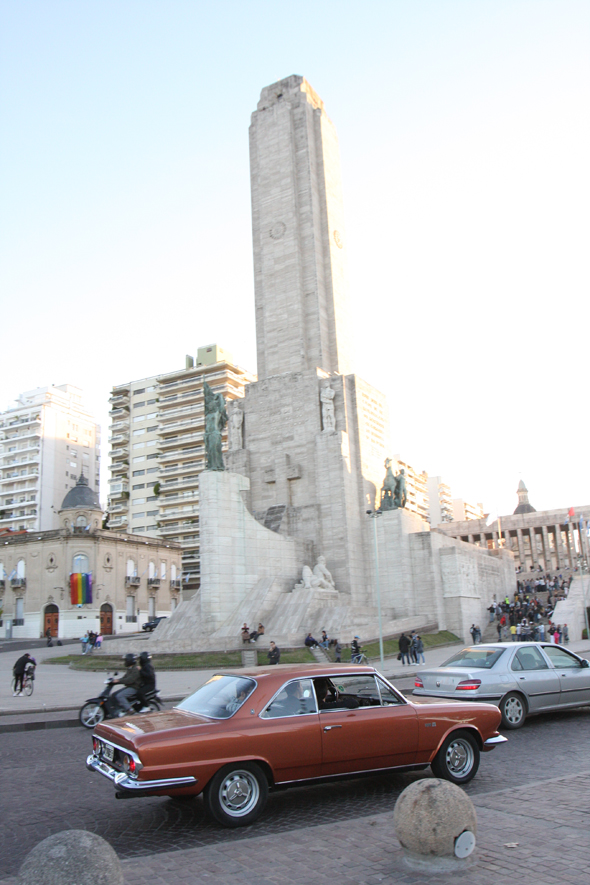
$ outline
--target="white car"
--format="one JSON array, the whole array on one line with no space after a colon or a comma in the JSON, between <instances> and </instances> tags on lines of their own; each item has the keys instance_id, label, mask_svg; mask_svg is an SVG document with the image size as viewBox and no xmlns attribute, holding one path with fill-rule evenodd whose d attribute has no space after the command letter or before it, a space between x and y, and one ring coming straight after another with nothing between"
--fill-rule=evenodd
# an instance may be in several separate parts
<instances>
[{"instance_id":1,"label":"white car","mask_svg":"<svg viewBox=\"0 0 590 885\"><path fill-rule=\"evenodd\" d=\"M544 642L502 643L477 644L466 648L454 655L439 668L423 671L415 677L414 696L494 703L501 709L503 727L510 729L521 728L527 716L535 713L590 704L590 662L560 645Z\"/></svg>"}]
</instances>

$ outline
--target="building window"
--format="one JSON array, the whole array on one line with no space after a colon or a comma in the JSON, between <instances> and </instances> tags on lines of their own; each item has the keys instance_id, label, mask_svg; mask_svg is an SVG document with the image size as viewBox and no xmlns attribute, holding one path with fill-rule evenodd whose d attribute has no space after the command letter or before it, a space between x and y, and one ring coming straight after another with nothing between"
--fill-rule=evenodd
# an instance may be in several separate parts
<instances>
[{"instance_id":1,"label":"building window","mask_svg":"<svg viewBox=\"0 0 590 885\"><path fill-rule=\"evenodd\" d=\"M157 430L157 425L152 425L154 426L149 426L147 427L147 431L148 433L153 432Z\"/></svg>"},{"instance_id":2,"label":"building window","mask_svg":"<svg viewBox=\"0 0 590 885\"><path fill-rule=\"evenodd\" d=\"M133 514L132 519L133 520L135 520L141 518L145 518L146 515L145 512L140 512Z\"/></svg>"},{"instance_id":3,"label":"building window","mask_svg":"<svg viewBox=\"0 0 590 885\"><path fill-rule=\"evenodd\" d=\"M152 454L147 455L147 460L151 460L159 458L157 453L154 453Z\"/></svg>"},{"instance_id":4,"label":"building window","mask_svg":"<svg viewBox=\"0 0 590 885\"><path fill-rule=\"evenodd\" d=\"M159 472L159 468L155 467L156 468L148 468L146 472L148 474L152 474L157 473ZM151 454L147 459L152 458Z\"/></svg>"},{"instance_id":5,"label":"building window","mask_svg":"<svg viewBox=\"0 0 590 885\"><path fill-rule=\"evenodd\" d=\"M154 562L150 560L148 567L148 579L152 579L156 577L156 567Z\"/></svg>"},{"instance_id":6,"label":"building window","mask_svg":"<svg viewBox=\"0 0 590 885\"><path fill-rule=\"evenodd\" d=\"M145 401L140 401L133 404L133 408L137 408L144 407L145 405Z\"/></svg>"},{"instance_id":7,"label":"building window","mask_svg":"<svg viewBox=\"0 0 590 885\"><path fill-rule=\"evenodd\" d=\"M132 623L137 621L137 617L135 613L135 596L127 596L126 603L126 623Z\"/></svg>"},{"instance_id":8,"label":"building window","mask_svg":"<svg viewBox=\"0 0 590 885\"><path fill-rule=\"evenodd\" d=\"M133 464L142 462L145 460L145 456L137 456L133 458Z\"/></svg>"},{"instance_id":9,"label":"building window","mask_svg":"<svg viewBox=\"0 0 590 885\"><path fill-rule=\"evenodd\" d=\"M26 568L24 559L20 559L17 564L16 574L19 579L24 579L26 576Z\"/></svg>"},{"instance_id":10,"label":"building window","mask_svg":"<svg viewBox=\"0 0 590 885\"><path fill-rule=\"evenodd\" d=\"M145 393L145 388L139 388L133 391L133 395L139 395Z\"/></svg>"},{"instance_id":11,"label":"building window","mask_svg":"<svg viewBox=\"0 0 590 885\"><path fill-rule=\"evenodd\" d=\"M145 475L145 470L141 469L139 470L133 471L132 474L133 477L137 477Z\"/></svg>"},{"instance_id":12,"label":"building window","mask_svg":"<svg viewBox=\"0 0 590 885\"><path fill-rule=\"evenodd\" d=\"M78 553L73 556L72 561L72 573L77 574L75 573L88 574L90 571L88 555L82 553Z\"/></svg>"},{"instance_id":13,"label":"building window","mask_svg":"<svg viewBox=\"0 0 590 885\"><path fill-rule=\"evenodd\" d=\"M133 490L137 490L144 489L145 487L145 483L137 483L139 484L134 484L132 487Z\"/></svg>"},{"instance_id":14,"label":"building window","mask_svg":"<svg viewBox=\"0 0 590 885\"><path fill-rule=\"evenodd\" d=\"M134 560L130 558L127 560L127 564L126 573L127 577L131 577L136 576L136 566Z\"/></svg>"}]
</instances>

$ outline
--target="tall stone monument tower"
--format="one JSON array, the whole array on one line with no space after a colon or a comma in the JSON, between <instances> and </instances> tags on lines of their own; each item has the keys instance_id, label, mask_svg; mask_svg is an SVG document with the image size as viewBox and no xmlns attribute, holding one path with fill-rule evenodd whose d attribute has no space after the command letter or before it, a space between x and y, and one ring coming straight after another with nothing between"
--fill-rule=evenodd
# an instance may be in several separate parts
<instances>
[{"instance_id":1,"label":"tall stone monument tower","mask_svg":"<svg viewBox=\"0 0 590 885\"><path fill-rule=\"evenodd\" d=\"M250 148L258 371L259 380L282 373L319 368L328 373L349 374L352 370L352 360L343 207L338 143L334 126L325 113L323 102L302 77L292 76L263 89L250 128Z\"/></svg>"},{"instance_id":2,"label":"tall stone monument tower","mask_svg":"<svg viewBox=\"0 0 590 885\"><path fill-rule=\"evenodd\" d=\"M366 515L383 477L383 464L389 441L387 411L385 397L353 374L340 160L336 133L320 99L303 77L292 76L263 89L250 128L250 146L258 369L258 382L247 387L245 399L234 406L245 413L237 419L243 432L228 454L227 467L250 478L247 506L268 528L313 544L313 556L323 555L340 591L349 595L350 603L366 601Z\"/></svg>"}]
</instances>

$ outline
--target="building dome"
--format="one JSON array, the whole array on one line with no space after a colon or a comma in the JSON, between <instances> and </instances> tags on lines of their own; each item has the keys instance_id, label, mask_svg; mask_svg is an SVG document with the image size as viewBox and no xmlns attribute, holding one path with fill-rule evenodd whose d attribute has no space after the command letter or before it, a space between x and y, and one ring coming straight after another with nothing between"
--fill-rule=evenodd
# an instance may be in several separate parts
<instances>
[{"instance_id":1,"label":"building dome","mask_svg":"<svg viewBox=\"0 0 590 885\"><path fill-rule=\"evenodd\" d=\"M536 512L535 508L530 503L528 497L528 491L522 479L520 479L518 486L517 493L519 501L517 508L515 510L513 515L516 515Z\"/></svg>"},{"instance_id":2,"label":"building dome","mask_svg":"<svg viewBox=\"0 0 590 885\"><path fill-rule=\"evenodd\" d=\"M70 489L63 500L60 511L69 510L95 510L102 511L97 494L89 487L87 478L81 473L74 488Z\"/></svg>"}]
</instances>

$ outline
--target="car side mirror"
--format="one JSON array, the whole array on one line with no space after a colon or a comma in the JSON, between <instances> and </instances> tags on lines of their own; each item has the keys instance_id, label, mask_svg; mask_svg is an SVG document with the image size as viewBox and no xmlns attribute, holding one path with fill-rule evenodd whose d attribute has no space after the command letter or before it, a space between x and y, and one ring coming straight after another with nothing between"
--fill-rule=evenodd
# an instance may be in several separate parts
<instances>
[{"instance_id":1,"label":"car side mirror","mask_svg":"<svg viewBox=\"0 0 590 885\"><path fill-rule=\"evenodd\" d=\"M590 662L586 659L582 659L581 663L581 667L584 668L589 668L590 666Z\"/></svg>"}]
</instances>

